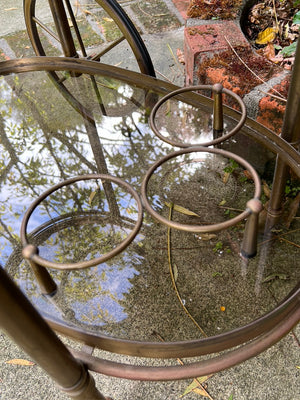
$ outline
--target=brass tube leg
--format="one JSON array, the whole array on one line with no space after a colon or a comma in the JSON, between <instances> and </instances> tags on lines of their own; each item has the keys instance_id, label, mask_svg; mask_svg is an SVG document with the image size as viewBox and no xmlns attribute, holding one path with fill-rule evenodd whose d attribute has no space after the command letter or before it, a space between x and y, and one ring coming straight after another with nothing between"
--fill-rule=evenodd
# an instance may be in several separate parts
<instances>
[{"instance_id":1,"label":"brass tube leg","mask_svg":"<svg viewBox=\"0 0 300 400\"><path fill-rule=\"evenodd\" d=\"M283 202L285 190L286 183L289 175L289 167L285 164L283 160L277 157L276 165L273 180L271 196L270 198L266 223L265 228L265 233L268 234L271 230L279 221L282 215L283 210L282 205L283 207Z\"/></svg>"},{"instance_id":2,"label":"brass tube leg","mask_svg":"<svg viewBox=\"0 0 300 400\"><path fill-rule=\"evenodd\" d=\"M218 138L219 137L223 134L224 127L223 126L223 111L222 98L222 94L223 86L220 84L216 84L214 85L213 86L213 97L214 101L213 106L213 133L214 139Z\"/></svg>"},{"instance_id":3,"label":"brass tube leg","mask_svg":"<svg viewBox=\"0 0 300 400\"><path fill-rule=\"evenodd\" d=\"M73 357L69 351L47 324L25 296L0 266L0 304L5 305L0 308L0 328L20 347L46 371L49 375L68 396L80 400L105 400L105 398L96 388L93 379L82 363Z\"/></svg>"},{"instance_id":4,"label":"brass tube leg","mask_svg":"<svg viewBox=\"0 0 300 400\"><path fill-rule=\"evenodd\" d=\"M300 42L298 40L293 72L290 85L283 125L281 137L290 143L299 143L300 137L300 128L299 130L300 123ZM275 224L279 221L282 213L282 201L289 172L289 169L281 159L278 156L275 169L271 196L269 204L268 214L266 224L266 232L270 231Z\"/></svg>"},{"instance_id":5,"label":"brass tube leg","mask_svg":"<svg viewBox=\"0 0 300 400\"><path fill-rule=\"evenodd\" d=\"M36 263L31 259L34 255L38 254L38 248L33 245L27 245L22 252L23 258L27 259L33 271L38 283L42 293L48 295L54 295L57 289L57 286L55 282L52 278L47 269L41 266Z\"/></svg>"},{"instance_id":6,"label":"brass tube leg","mask_svg":"<svg viewBox=\"0 0 300 400\"><path fill-rule=\"evenodd\" d=\"M55 24L61 43L65 57L78 57L69 25L68 20L64 6L62 0L49 0L49 3Z\"/></svg>"},{"instance_id":7,"label":"brass tube leg","mask_svg":"<svg viewBox=\"0 0 300 400\"><path fill-rule=\"evenodd\" d=\"M259 214L263 208L262 203L257 199L253 199L248 202L246 207L250 209L251 213L247 220L241 250L241 255L246 258L252 258L256 256L257 252L257 246L258 224L258 220Z\"/></svg>"}]
</instances>

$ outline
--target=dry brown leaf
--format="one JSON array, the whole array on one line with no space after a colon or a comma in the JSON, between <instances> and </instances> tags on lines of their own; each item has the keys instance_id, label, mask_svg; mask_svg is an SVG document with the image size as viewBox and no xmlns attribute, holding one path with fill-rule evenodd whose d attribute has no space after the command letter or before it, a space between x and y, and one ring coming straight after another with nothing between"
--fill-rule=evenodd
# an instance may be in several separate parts
<instances>
[{"instance_id":1,"label":"dry brown leaf","mask_svg":"<svg viewBox=\"0 0 300 400\"><path fill-rule=\"evenodd\" d=\"M275 49L273 44L272 43L268 43L266 47L265 47L263 52L264 56L270 60L274 59L275 55Z\"/></svg>"},{"instance_id":2,"label":"dry brown leaf","mask_svg":"<svg viewBox=\"0 0 300 400\"><path fill-rule=\"evenodd\" d=\"M277 54L275 57L271 58L269 58L270 60L271 61L277 64L282 62L284 59L284 58L281 54Z\"/></svg>"},{"instance_id":3,"label":"dry brown leaf","mask_svg":"<svg viewBox=\"0 0 300 400\"><path fill-rule=\"evenodd\" d=\"M204 390L199 387L198 387L194 389L193 388L193 392L202 396L208 397L208 393Z\"/></svg>"},{"instance_id":4,"label":"dry brown leaf","mask_svg":"<svg viewBox=\"0 0 300 400\"><path fill-rule=\"evenodd\" d=\"M223 176L223 179L222 180L225 185L228 181L230 176L230 173L229 172L225 172Z\"/></svg>"},{"instance_id":5,"label":"dry brown leaf","mask_svg":"<svg viewBox=\"0 0 300 400\"><path fill-rule=\"evenodd\" d=\"M184 53L181 51L183 50L177 49L177 52L176 52L178 60L181 64L185 65L185 60Z\"/></svg>"},{"instance_id":6,"label":"dry brown leaf","mask_svg":"<svg viewBox=\"0 0 300 400\"><path fill-rule=\"evenodd\" d=\"M244 170L243 172L245 176L248 180L253 180L253 178L251 174L248 170Z\"/></svg>"},{"instance_id":7,"label":"dry brown leaf","mask_svg":"<svg viewBox=\"0 0 300 400\"><path fill-rule=\"evenodd\" d=\"M186 208L176 204L172 204L167 202L165 202L165 205L170 208L172 207L173 209L174 210L185 215L200 217L198 214Z\"/></svg>"},{"instance_id":8,"label":"dry brown leaf","mask_svg":"<svg viewBox=\"0 0 300 400\"><path fill-rule=\"evenodd\" d=\"M27 360L21 359L12 359L8 361L6 361L6 364L18 365L25 366L30 366L35 365L35 363Z\"/></svg>"},{"instance_id":9,"label":"dry brown leaf","mask_svg":"<svg viewBox=\"0 0 300 400\"><path fill-rule=\"evenodd\" d=\"M191 392L195 392L200 395L208 397L208 395L206 391L199 385L201 385L212 376L210 375L206 376L200 377L193 379L193 380L191 384L187 387L185 391L180 397L181 398Z\"/></svg>"},{"instance_id":10,"label":"dry brown leaf","mask_svg":"<svg viewBox=\"0 0 300 400\"><path fill-rule=\"evenodd\" d=\"M203 234L195 235L199 240L205 241L208 241L216 238L217 236L216 234L202 233Z\"/></svg>"}]
</instances>

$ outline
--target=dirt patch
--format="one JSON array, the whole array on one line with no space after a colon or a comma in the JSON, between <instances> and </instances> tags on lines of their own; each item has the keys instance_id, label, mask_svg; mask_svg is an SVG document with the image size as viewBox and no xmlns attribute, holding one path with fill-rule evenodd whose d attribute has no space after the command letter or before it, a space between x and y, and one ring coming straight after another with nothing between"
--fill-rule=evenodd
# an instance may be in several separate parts
<instances>
[{"instance_id":1,"label":"dirt patch","mask_svg":"<svg viewBox=\"0 0 300 400\"><path fill-rule=\"evenodd\" d=\"M200 18L205 20L214 19L233 19L237 17L238 12L240 9L242 4L242 0L222 0L210 1L196 0L192 0L187 11L187 16L193 18Z\"/></svg>"},{"instance_id":2,"label":"dirt patch","mask_svg":"<svg viewBox=\"0 0 300 400\"><path fill-rule=\"evenodd\" d=\"M248 7L246 6L242 13L241 22L241 26L244 33L251 44L260 54L275 63L281 63L286 69L290 69L294 61L297 40L299 36L300 16L300 2L297 0L268 0L264 2L257 1Z\"/></svg>"}]
</instances>

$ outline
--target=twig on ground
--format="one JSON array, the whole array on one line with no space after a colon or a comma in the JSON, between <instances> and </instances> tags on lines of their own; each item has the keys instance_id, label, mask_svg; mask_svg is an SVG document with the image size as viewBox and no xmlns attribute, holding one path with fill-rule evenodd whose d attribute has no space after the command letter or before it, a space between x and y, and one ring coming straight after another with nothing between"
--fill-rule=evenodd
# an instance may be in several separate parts
<instances>
[{"instance_id":1,"label":"twig on ground","mask_svg":"<svg viewBox=\"0 0 300 400\"><path fill-rule=\"evenodd\" d=\"M252 70L241 58L233 47L232 45L229 41L225 35L224 37L225 39L231 49L236 56L239 60L249 71L250 72L259 80L263 83L268 85L266 81L265 81ZM284 96L278 91L270 86L269 85L270 89L271 90L278 94L280 97L281 98L286 100Z\"/></svg>"},{"instance_id":2,"label":"twig on ground","mask_svg":"<svg viewBox=\"0 0 300 400\"><path fill-rule=\"evenodd\" d=\"M185 306L183 302L180 294L177 287L174 275L172 263L171 250L171 229L172 228L168 227L167 238L168 251L168 255L169 269L173 287L175 291L177 297L181 305L185 312L204 337L208 337L204 331L193 317ZM169 209L169 220L172 220L172 216L173 206L174 205L170 204Z\"/></svg>"}]
</instances>

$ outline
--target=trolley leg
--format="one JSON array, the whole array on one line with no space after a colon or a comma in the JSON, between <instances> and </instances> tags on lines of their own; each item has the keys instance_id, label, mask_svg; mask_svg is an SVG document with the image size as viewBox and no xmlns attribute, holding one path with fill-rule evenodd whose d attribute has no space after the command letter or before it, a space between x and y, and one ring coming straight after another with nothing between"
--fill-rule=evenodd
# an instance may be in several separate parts
<instances>
[{"instance_id":1,"label":"trolley leg","mask_svg":"<svg viewBox=\"0 0 300 400\"><path fill-rule=\"evenodd\" d=\"M84 400L105 400L105 397L97 390L93 379L83 364L72 356L70 352L51 329L25 296L0 265L0 305L0 328L9 336L14 340L16 344L20 347L42 367L57 384L63 392L73 399Z\"/></svg>"},{"instance_id":2,"label":"trolley leg","mask_svg":"<svg viewBox=\"0 0 300 400\"><path fill-rule=\"evenodd\" d=\"M213 101L214 99L213 108L213 138L216 139L222 136L224 130L223 115L223 105L222 92L223 86L220 84L217 84L213 85Z\"/></svg>"},{"instance_id":3,"label":"trolley leg","mask_svg":"<svg viewBox=\"0 0 300 400\"><path fill-rule=\"evenodd\" d=\"M299 128L300 120L300 41L298 41L293 72L289 91L287 104L283 124L281 137L291 144L299 144L300 138L300 132ZM282 201L284 194L287 179L289 175L289 167L277 155L277 160L274 175L273 183L272 187L273 187L269 205L268 215L266 223L266 232L270 231L274 225L278 222L282 214Z\"/></svg>"},{"instance_id":4,"label":"trolley leg","mask_svg":"<svg viewBox=\"0 0 300 400\"><path fill-rule=\"evenodd\" d=\"M53 17L57 31L65 57L78 57L71 31L69 25L68 20L64 6L62 0L49 0L49 4Z\"/></svg>"}]
</instances>

